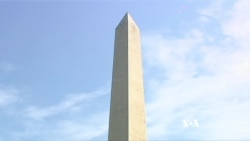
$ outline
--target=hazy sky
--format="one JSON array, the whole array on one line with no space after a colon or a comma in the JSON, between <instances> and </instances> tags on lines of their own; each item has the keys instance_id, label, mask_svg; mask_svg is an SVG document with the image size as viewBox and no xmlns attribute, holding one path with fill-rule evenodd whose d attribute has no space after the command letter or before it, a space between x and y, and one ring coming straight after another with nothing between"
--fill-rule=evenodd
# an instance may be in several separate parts
<instances>
[{"instance_id":1,"label":"hazy sky","mask_svg":"<svg viewBox=\"0 0 250 141\"><path fill-rule=\"evenodd\" d=\"M142 40L144 75L147 115L148 138L152 141L164 140L189 140L193 139L202 140L208 139L213 140L227 140L231 139L240 140L250 140L250 5L249 0L160 0L153 1L131 0L127 1L101 0L87 1L83 0L69 1L29 0L13 1L1 0L0 5L0 141L64 141L107 140L111 81L114 41L114 32L115 28L126 12L130 13L140 28ZM190 123L188 127L184 126L183 120L197 121L200 127L195 127Z\"/></svg>"}]
</instances>

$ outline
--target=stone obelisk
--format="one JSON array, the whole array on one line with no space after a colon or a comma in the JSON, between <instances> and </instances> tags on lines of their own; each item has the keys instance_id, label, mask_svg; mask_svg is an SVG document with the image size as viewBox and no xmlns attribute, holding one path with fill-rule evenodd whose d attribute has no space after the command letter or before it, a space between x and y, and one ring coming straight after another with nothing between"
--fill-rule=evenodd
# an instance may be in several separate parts
<instances>
[{"instance_id":1,"label":"stone obelisk","mask_svg":"<svg viewBox=\"0 0 250 141\"><path fill-rule=\"evenodd\" d=\"M127 12L116 28L115 35L114 55L112 80L111 99L110 111L109 128L108 141L146 141L147 139L145 108L144 94L143 77L141 47L140 33L139 29L137 25L129 13Z\"/></svg>"}]
</instances>

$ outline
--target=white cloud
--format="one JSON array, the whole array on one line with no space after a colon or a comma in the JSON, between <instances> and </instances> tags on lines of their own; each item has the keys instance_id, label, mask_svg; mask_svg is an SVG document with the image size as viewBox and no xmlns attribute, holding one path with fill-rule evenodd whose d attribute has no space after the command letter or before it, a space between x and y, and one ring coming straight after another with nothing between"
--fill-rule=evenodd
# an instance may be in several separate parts
<instances>
[{"instance_id":1,"label":"white cloud","mask_svg":"<svg viewBox=\"0 0 250 141\"><path fill-rule=\"evenodd\" d=\"M37 141L44 141L42 140L51 141L62 141L60 140L68 141L72 141L93 140L101 136L103 137L107 132L108 126L108 118L109 116L107 110L109 109L99 110L95 110L97 101L103 96L108 94L111 87L107 86L88 93L84 93L70 94L66 96L64 100L59 103L49 107L36 107L34 106L27 108L21 117L23 130L10 133L11 139L16 140L34 140L35 137ZM89 105L87 110L83 105Z\"/></svg>"},{"instance_id":2,"label":"white cloud","mask_svg":"<svg viewBox=\"0 0 250 141\"><path fill-rule=\"evenodd\" d=\"M61 121L58 125L58 131L54 131L59 135L55 137L58 139L53 139L59 141L61 140L57 138L61 135L65 136L64 137L64 140L68 140L68 141L72 140L76 141L85 140L91 140L106 133L107 133L108 125L108 113L110 112L100 112L102 113L97 113L89 116L89 118L79 122L65 121ZM102 119L100 118L101 116L102 118Z\"/></svg>"},{"instance_id":3,"label":"white cloud","mask_svg":"<svg viewBox=\"0 0 250 141\"><path fill-rule=\"evenodd\" d=\"M40 108L33 106L31 106L26 109L26 113L28 117L38 120L42 120L47 117L55 115L59 113L73 110L80 106L89 100L94 99L92 98L97 98L108 93L109 91L109 89L105 87L104 87L102 88L101 88L96 91L88 93L84 93L70 94L61 102L56 105L50 106L51 107Z\"/></svg>"},{"instance_id":4,"label":"white cloud","mask_svg":"<svg viewBox=\"0 0 250 141\"><path fill-rule=\"evenodd\" d=\"M9 89L1 87L0 88L0 107L4 107L8 105L16 102L20 100L19 96L16 94L18 94L18 90L13 88L7 88Z\"/></svg>"},{"instance_id":5,"label":"white cloud","mask_svg":"<svg viewBox=\"0 0 250 141\"><path fill-rule=\"evenodd\" d=\"M225 18L227 17L229 13L225 10L228 10L226 6L226 2L227 3L229 2L226 0L213 0L215 1L211 1L209 5L206 7L199 10L199 12L201 16L201 17L205 16L218 19ZM231 3L233 2L231 1L230 1Z\"/></svg>"},{"instance_id":6,"label":"white cloud","mask_svg":"<svg viewBox=\"0 0 250 141\"><path fill-rule=\"evenodd\" d=\"M88 113L88 115L82 115L82 117L73 117L70 119L58 119L52 122L50 121L36 122L38 121L27 121L24 123L25 127L25 129L19 132L17 132L11 133L11 139L16 140L34 140L35 137L37 141L44 141L42 140L51 141L70 141L75 140L73 141L93 140L97 138L106 134L107 133L108 125L108 113L107 111L105 112L98 112Z\"/></svg>"},{"instance_id":7,"label":"white cloud","mask_svg":"<svg viewBox=\"0 0 250 141\"><path fill-rule=\"evenodd\" d=\"M249 38L250 36L250 20L249 16L250 10L249 8L250 2L249 0L242 0L237 2L229 13L230 13L230 18L226 19L223 20L222 23L223 32L227 35L231 37L237 41L241 46L241 47L245 47L249 48L250 44Z\"/></svg>"},{"instance_id":8,"label":"white cloud","mask_svg":"<svg viewBox=\"0 0 250 141\"><path fill-rule=\"evenodd\" d=\"M225 10L223 1L215 2L216 6L209 9L204 10L201 16L205 14L212 17L216 17L218 22L220 23L220 27L214 27L222 31L222 38L215 34L201 29L192 29L182 37L167 37L160 34L148 35L143 36L144 55L145 59L146 85L147 92L155 92L147 94L151 98L148 102L147 111L148 109L148 118L149 134L150 140L171 139L196 139L206 139L227 140L232 139L236 140L245 139L250 139L250 115L249 111L250 107L250 56L249 42L250 35L248 31L250 28L250 24L244 24L249 22L248 13L250 12L246 5L250 5L249 1L239 1L232 7L233 11L230 9ZM200 129L185 129L182 122L183 119L197 119L200 124ZM213 44L208 43L211 36L218 39L212 40ZM151 74L156 71L158 74Z\"/></svg>"},{"instance_id":9,"label":"white cloud","mask_svg":"<svg viewBox=\"0 0 250 141\"><path fill-rule=\"evenodd\" d=\"M8 71L12 71L16 69L16 68L13 64L6 62L1 62L0 65L0 70L10 72Z\"/></svg>"}]
</instances>

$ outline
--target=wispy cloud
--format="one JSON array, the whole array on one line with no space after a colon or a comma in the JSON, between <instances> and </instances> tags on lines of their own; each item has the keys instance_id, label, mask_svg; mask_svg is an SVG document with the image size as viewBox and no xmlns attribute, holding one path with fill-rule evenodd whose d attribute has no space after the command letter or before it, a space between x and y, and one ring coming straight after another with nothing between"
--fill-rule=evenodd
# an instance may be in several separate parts
<instances>
[{"instance_id":1,"label":"wispy cloud","mask_svg":"<svg viewBox=\"0 0 250 141\"><path fill-rule=\"evenodd\" d=\"M232 9L225 9L223 1L215 3L216 7L206 9L207 15L216 17L216 22L220 22L220 26L213 27L214 29L223 31L219 34L199 28L192 29L181 37L172 37L159 34L144 35L143 40L145 65L146 83L146 89L147 95L153 94L148 101L148 116L149 136L151 140L170 139L228 139L250 139L250 114L247 109L250 109L250 87L250 60L249 56L250 52L249 45L250 32L247 32L250 28L249 19L247 14L249 11L246 5L250 5L249 1L239 1L233 5ZM200 124L200 128L196 129L186 129L181 121L184 119L197 119ZM204 10L200 15L204 17ZM210 24L202 21L201 20L202 24Z\"/></svg>"},{"instance_id":2,"label":"wispy cloud","mask_svg":"<svg viewBox=\"0 0 250 141\"><path fill-rule=\"evenodd\" d=\"M88 119L77 122L73 121L62 121L57 125L59 130L60 131L56 131L56 135L57 134L60 136L62 133L64 136L64 140L69 140L67 141L73 140L77 141L86 140L91 140L106 133L107 133L108 125L108 111L104 112L102 112L90 115L88 118ZM60 141L61 139L58 138L54 140L56 140ZM102 119L99 118L102 117Z\"/></svg>"},{"instance_id":3,"label":"wispy cloud","mask_svg":"<svg viewBox=\"0 0 250 141\"><path fill-rule=\"evenodd\" d=\"M25 112L21 115L23 130L18 132L10 132L11 139L16 140L32 140L35 138L39 141L47 140L48 141L59 141L63 140L68 141L75 140L73 141L91 140L95 139L106 134L108 127L108 109L100 110L91 110L96 108L96 104L99 99L107 95L110 91L110 86L106 86L96 90L96 91L84 93L68 94L62 101L57 104L47 107L41 107L31 106L24 110ZM88 108L92 108L87 110L85 105L89 105Z\"/></svg>"},{"instance_id":4,"label":"wispy cloud","mask_svg":"<svg viewBox=\"0 0 250 141\"><path fill-rule=\"evenodd\" d=\"M19 132L15 132L11 133L11 139L16 140L33 140L35 137L37 141L44 141L42 140L51 141L73 141L71 140L77 141L90 140L99 139L97 138L104 135L107 133L108 125L108 111L103 111L105 112L98 112L88 113L88 115L81 115L81 117L76 117L74 116L70 118L72 119L58 119L54 121L45 121L41 122L35 121L26 121L24 124L24 130L23 130Z\"/></svg>"},{"instance_id":5,"label":"wispy cloud","mask_svg":"<svg viewBox=\"0 0 250 141\"><path fill-rule=\"evenodd\" d=\"M14 103L20 100L19 96L18 95L18 90L14 88L5 88L4 86L0 86L0 107L4 107L9 105L10 104Z\"/></svg>"},{"instance_id":6,"label":"wispy cloud","mask_svg":"<svg viewBox=\"0 0 250 141\"><path fill-rule=\"evenodd\" d=\"M14 66L15 65L8 62L0 62L0 70L8 72L11 71L15 70L17 68Z\"/></svg>"},{"instance_id":7,"label":"wispy cloud","mask_svg":"<svg viewBox=\"0 0 250 141\"><path fill-rule=\"evenodd\" d=\"M77 108L77 107L92 99L97 98L108 93L109 91L109 89L104 87L100 89L99 89L96 91L88 93L82 93L70 94L65 97L65 99L56 105L50 106L51 107L40 108L35 106L31 106L26 109L27 116L37 120L42 120L47 117L52 116L56 114L70 110L78 109Z\"/></svg>"}]
</instances>

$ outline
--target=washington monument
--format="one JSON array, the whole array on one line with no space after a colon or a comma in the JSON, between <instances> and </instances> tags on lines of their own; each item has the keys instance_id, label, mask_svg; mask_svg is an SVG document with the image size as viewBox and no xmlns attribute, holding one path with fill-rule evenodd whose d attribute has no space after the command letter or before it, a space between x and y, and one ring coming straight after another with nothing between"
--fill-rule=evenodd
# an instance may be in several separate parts
<instances>
[{"instance_id":1,"label":"washington monument","mask_svg":"<svg viewBox=\"0 0 250 141\"><path fill-rule=\"evenodd\" d=\"M114 53L113 68L112 80L111 99L108 140L111 141L146 141L147 137L145 111L144 93L143 78L141 47L140 33L139 29L137 25L129 13L127 12L116 28L115 33Z\"/></svg>"}]
</instances>

